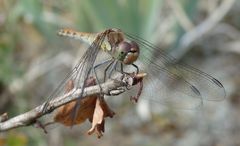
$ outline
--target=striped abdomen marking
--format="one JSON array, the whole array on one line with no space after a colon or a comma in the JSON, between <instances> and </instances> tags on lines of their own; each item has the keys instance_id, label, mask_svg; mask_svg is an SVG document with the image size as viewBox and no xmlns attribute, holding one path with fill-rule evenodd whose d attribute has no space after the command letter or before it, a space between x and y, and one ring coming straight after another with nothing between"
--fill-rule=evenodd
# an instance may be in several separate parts
<instances>
[{"instance_id":1,"label":"striped abdomen marking","mask_svg":"<svg viewBox=\"0 0 240 146\"><path fill-rule=\"evenodd\" d=\"M60 36L64 36L72 38L83 41L84 42L88 44L90 44L95 40L96 36L96 34L91 33L79 32L72 29L64 28L66 29L62 29L57 32L58 35Z\"/></svg>"},{"instance_id":2,"label":"striped abdomen marking","mask_svg":"<svg viewBox=\"0 0 240 146\"><path fill-rule=\"evenodd\" d=\"M60 36L64 36L76 39L86 43L90 45L91 45L100 33L91 33L79 32L72 29L65 28L60 30L59 30L57 34ZM104 41L101 46L101 48L103 51L107 51L111 50L111 47L108 42Z\"/></svg>"}]
</instances>

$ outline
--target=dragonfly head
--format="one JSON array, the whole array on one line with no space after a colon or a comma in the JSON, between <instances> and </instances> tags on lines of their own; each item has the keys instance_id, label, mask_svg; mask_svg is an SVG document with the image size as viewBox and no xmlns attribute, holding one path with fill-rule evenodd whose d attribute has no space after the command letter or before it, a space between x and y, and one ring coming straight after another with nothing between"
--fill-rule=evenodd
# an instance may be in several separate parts
<instances>
[{"instance_id":1,"label":"dragonfly head","mask_svg":"<svg viewBox=\"0 0 240 146\"><path fill-rule=\"evenodd\" d=\"M117 59L121 61L125 64L131 64L136 61L139 55L139 47L137 43L133 41L129 42L125 41L123 41L119 43L115 51L116 51L115 56Z\"/></svg>"}]
</instances>

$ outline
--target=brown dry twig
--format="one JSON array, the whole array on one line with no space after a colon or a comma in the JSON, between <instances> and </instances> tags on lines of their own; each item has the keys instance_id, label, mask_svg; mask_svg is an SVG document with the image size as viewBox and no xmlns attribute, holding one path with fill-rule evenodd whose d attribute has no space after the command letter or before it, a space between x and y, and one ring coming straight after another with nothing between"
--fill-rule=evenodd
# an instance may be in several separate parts
<instances>
[{"instance_id":1,"label":"brown dry twig","mask_svg":"<svg viewBox=\"0 0 240 146\"><path fill-rule=\"evenodd\" d=\"M47 106L45 111L42 110L46 103L44 103L29 111L25 113L16 116L12 118L3 120L0 124L0 132L7 131L11 129L32 125L36 123L38 119L47 114L50 113L59 107L77 99L78 99L79 95L81 95L81 89L76 89L74 88L69 92L65 94L62 96L57 97L50 101ZM128 75L124 74L126 75L122 75L116 76L118 77L114 79L110 79L101 85L102 91L105 95L118 95L122 93L128 88L125 87L133 86L138 83L135 80L137 75ZM86 87L84 90L83 97L90 96L98 94L100 94L100 90L99 85L93 85L95 86ZM142 78L147 74L140 74L142 75L141 79ZM2 116L0 116L1 120ZM6 114L2 115L5 116Z\"/></svg>"}]
</instances>

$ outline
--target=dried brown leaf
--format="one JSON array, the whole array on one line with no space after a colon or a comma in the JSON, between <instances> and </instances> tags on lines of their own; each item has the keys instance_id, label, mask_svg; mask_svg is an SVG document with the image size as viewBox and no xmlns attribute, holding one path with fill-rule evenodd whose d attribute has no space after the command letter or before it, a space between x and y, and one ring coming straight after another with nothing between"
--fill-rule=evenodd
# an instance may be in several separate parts
<instances>
[{"instance_id":1,"label":"dried brown leaf","mask_svg":"<svg viewBox=\"0 0 240 146\"><path fill-rule=\"evenodd\" d=\"M90 130L88 132L89 136L90 135L95 132L96 132L96 133L99 139L103 134L102 134L104 131L104 121L105 123L104 118L107 117L111 117L111 118L113 117L115 113L109 108L107 104L103 98L103 97L101 98L97 98L96 104L93 116L93 117L94 118L89 120L92 121L92 126Z\"/></svg>"},{"instance_id":2,"label":"dried brown leaf","mask_svg":"<svg viewBox=\"0 0 240 146\"><path fill-rule=\"evenodd\" d=\"M67 104L60 107L57 112L54 118L54 121L62 124L66 126L72 126L74 125L83 123L85 120L92 117L94 110L97 97L97 95L93 96L89 96L84 98L80 101L80 107L78 111L77 112L76 118L73 122L73 110L77 103L77 101L73 101ZM65 88L65 91L66 93L70 91L74 88L74 84L72 80L69 80ZM95 85L96 83L94 78L89 78L86 85L87 86Z\"/></svg>"},{"instance_id":3,"label":"dried brown leaf","mask_svg":"<svg viewBox=\"0 0 240 146\"><path fill-rule=\"evenodd\" d=\"M89 120L92 124L92 126L88 133L90 135L95 132L99 138L101 137L103 132L104 132L104 118L107 117L113 117L115 113L110 109L105 101L103 96L97 95L92 96L84 97L80 102L80 107L78 111L77 112L76 118L73 122L72 116L74 107L77 103L77 101L73 101L67 104L60 107L57 112L54 118L54 121L62 124L66 126L71 126L83 123L86 119L90 119ZM66 86L66 92L67 92L71 91L74 87L73 81L71 79ZM89 78L86 86L89 86L96 85L96 82L94 78Z\"/></svg>"}]
</instances>

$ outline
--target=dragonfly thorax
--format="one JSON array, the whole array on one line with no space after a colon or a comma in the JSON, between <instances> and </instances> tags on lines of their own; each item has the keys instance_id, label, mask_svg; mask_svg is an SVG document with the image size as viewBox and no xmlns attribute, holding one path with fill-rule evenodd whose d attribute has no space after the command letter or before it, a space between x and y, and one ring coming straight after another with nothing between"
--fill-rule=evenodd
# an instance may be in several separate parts
<instances>
[{"instance_id":1,"label":"dragonfly thorax","mask_svg":"<svg viewBox=\"0 0 240 146\"><path fill-rule=\"evenodd\" d=\"M123 41L118 44L118 45L113 48L112 47L112 52L111 52L113 57L118 60L123 62L125 64L131 64L136 61L139 55L139 47L137 43L133 41L129 42L127 41Z\"/></svg>"}]
</instances>

